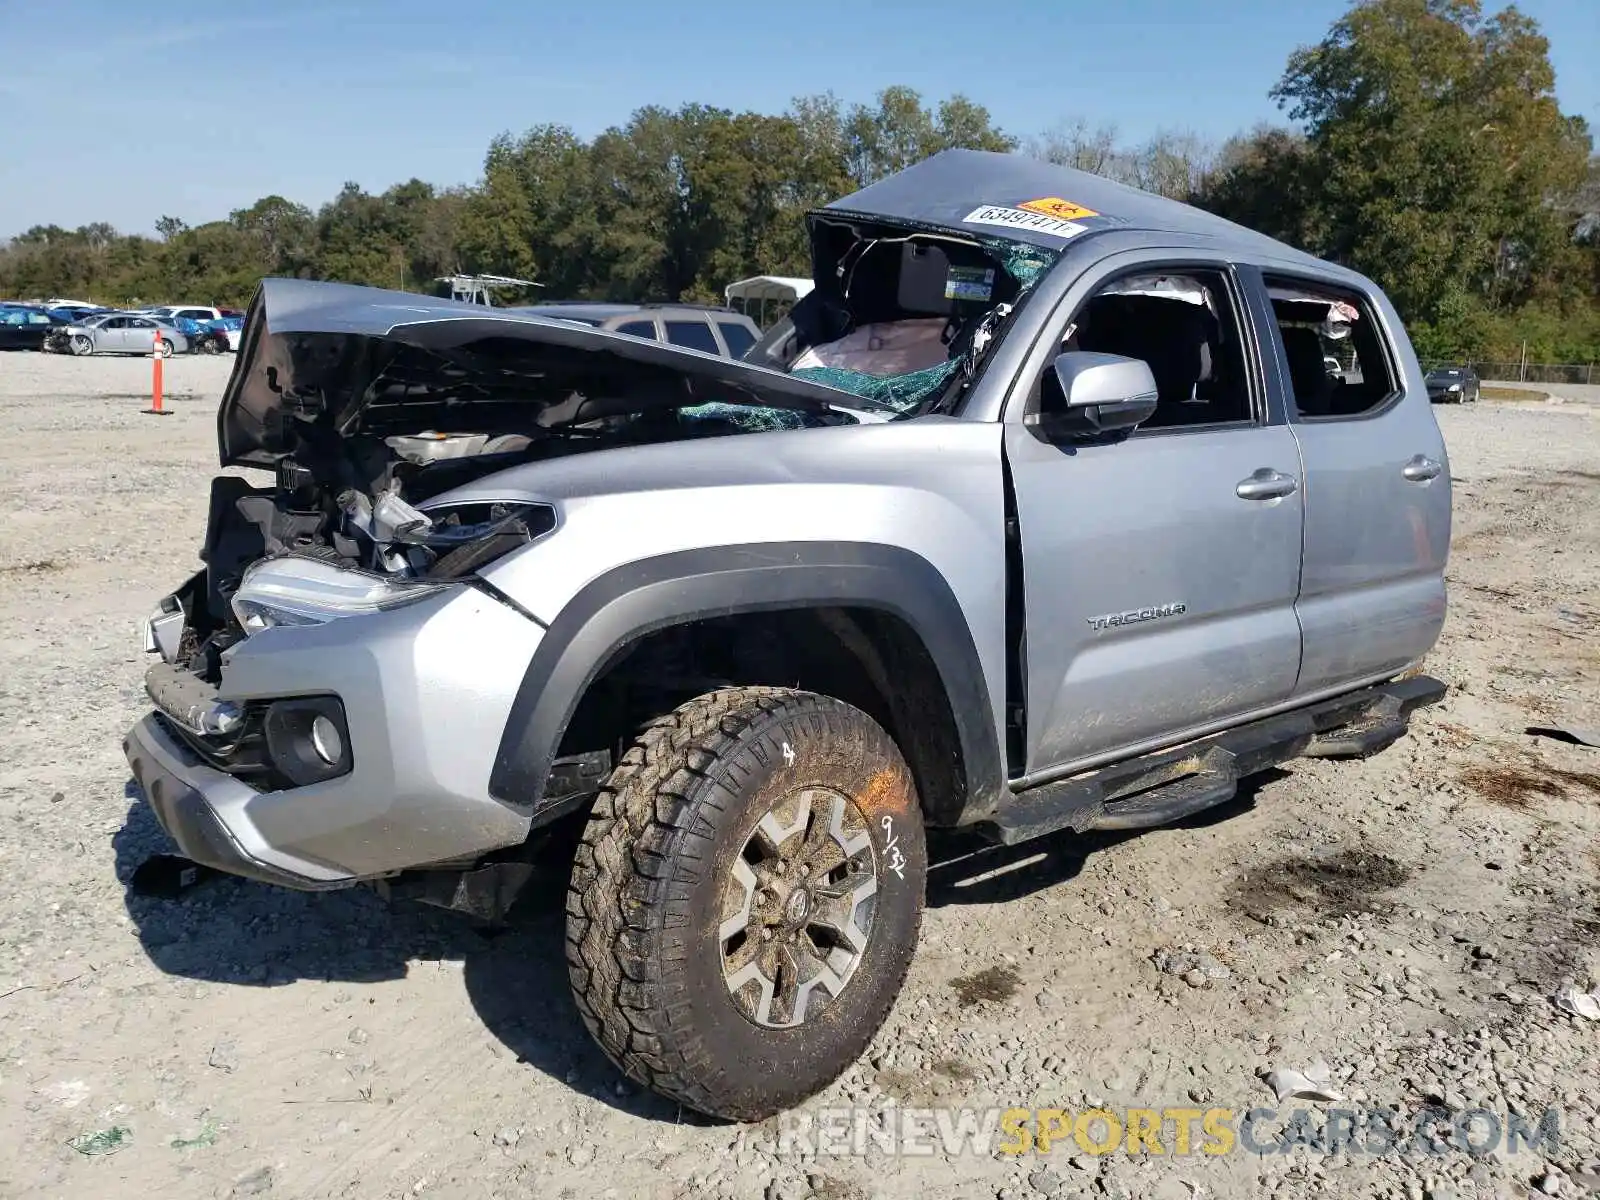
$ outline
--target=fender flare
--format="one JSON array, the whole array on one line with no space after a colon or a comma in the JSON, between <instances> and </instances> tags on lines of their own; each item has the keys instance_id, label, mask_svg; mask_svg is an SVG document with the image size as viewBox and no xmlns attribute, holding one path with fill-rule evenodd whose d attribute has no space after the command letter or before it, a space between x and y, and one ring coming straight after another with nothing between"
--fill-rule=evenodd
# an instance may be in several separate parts
<instances>
[{"instance_id":1,"label":"fender flare","mask_svg":"<svg viewBox=\"0 0 1600 1200\"><path fill-rule=\"evenodd\" d=\"M514 698L490 776L489 792L497 800L537 818L551 766L584 692L631 643L658 630L691 621L750 612L817 607L850 607L876 609L901 618L924 643L944 686L962 753L967 811L986 811L999 802L1005 779L987 682L965 614L943 575L926 558L901 547L878 543L801 541L733 545L676 552L624 564L597 577L572 598L546 630Z\"/></svg>"}]
</instances>

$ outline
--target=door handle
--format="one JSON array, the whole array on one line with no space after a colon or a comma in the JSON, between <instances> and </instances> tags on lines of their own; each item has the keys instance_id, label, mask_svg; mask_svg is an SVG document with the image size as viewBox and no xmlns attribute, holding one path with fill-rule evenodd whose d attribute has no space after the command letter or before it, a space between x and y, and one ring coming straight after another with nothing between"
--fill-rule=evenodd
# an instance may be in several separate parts
<instances>
[{"instance_id":1,"label":"door handle","mask_svg":"<svg viewBox=\"0 0 1600 1200\"><path fill-rule=\"evenodd\" d=\"M1405 464L1401 473L1406 480L1416 482L1423 482L1436 478L1442 471L1441 464L1423 455L1418 454Z\"/></svg>"},{"instance_id":2,"label":"door handle","mask_svg":"<svg viewBox=\"0 0 1600 1200\"><path fill-rule=\"evenodd\" d=\"M1250 500L1264 500L1280 498L1294 493L1298 487L1298 480L1293 476L1264 466L1236 485L1236 493L1240 498Z\"/></svg>"}]
</instances>

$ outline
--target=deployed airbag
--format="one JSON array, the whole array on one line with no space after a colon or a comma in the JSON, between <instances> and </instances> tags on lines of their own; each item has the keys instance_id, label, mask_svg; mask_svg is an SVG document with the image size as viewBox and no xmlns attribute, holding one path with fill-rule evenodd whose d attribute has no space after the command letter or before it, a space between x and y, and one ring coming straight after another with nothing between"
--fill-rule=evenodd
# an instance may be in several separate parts
<instances>
[{"instance_id":1,"label":"deployed airbag","mask_svg":"<svg viewBox=\"0 0 1600 1200\"><path fill-rule=\"evenodd\" d=\"M790 369L797 371L812 368L838 368L880 377L905 374L938 365L948 359L948 349L942 337L947 322L945 318L919 318L907 320L864 325L834 341L809 348L796 358Z\"/></svg>"}]
</instances>

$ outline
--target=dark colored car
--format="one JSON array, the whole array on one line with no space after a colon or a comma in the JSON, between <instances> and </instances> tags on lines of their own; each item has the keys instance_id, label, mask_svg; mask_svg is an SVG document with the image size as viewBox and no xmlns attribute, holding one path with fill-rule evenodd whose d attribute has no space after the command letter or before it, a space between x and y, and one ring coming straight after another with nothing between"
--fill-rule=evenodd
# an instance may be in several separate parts
<instances>
[{"instance_id":1,"label":"dark colored car","mask_svg":"<svg viewBox=\"0 0 1600 1200\"><path fill-rule=\"evenodd\" d=\"M511 309L515 312L579 322L601 329L668 343L733 359L740 359L760 339L760 330L750 318L728 308L680 304L635 304L575 301L547 303Z\"/></svg>"},{"instance_id":2,"label":"dark colored car","mask_svg":"<svg viewBox=\"0 0 1600 1200\"><path fill-rule=\"evenodd\" d=\"M1477 402L1480 394L1480 380L1471 367L1438 367L1428 373L1425 380L1430 401L1456 403Z\"/></svg>"},{"instance_id":3,"label":"dark colored car","mask_svg":"<svg viewBox=\"0 0 1600 1200\"><path fill-rule=\"evenodd\" d=\"M46 338L55 330L64 327L69 323L41 308L30 306L11 306L0 308L0 350L43 350Z\"/></svg>"}]
</instances>

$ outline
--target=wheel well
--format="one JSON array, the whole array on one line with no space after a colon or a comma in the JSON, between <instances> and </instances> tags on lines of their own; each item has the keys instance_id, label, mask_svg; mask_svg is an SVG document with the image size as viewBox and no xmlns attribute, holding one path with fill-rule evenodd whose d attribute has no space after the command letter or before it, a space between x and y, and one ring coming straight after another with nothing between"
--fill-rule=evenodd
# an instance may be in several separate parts
<instances>
[{"instance_id":1,"label":"wheel well","mask_svg":"<svg viewBox=\"0 0 1600 1200\"><path fill-rule=\"evenodd\" d=\"M729 684L794 687L834 697L857 707L878 721L897 743L913 775L927 820L933 824L954 824L968 797L968 786L954 714L936 663L913 628L899 616L870 608L820 607L736 614L687 622L644 634L619 650L585 691L568 724L558 752L562 756L603 749L618 755L643 723L695 695Z\"/></svg>"}]
</instances>

